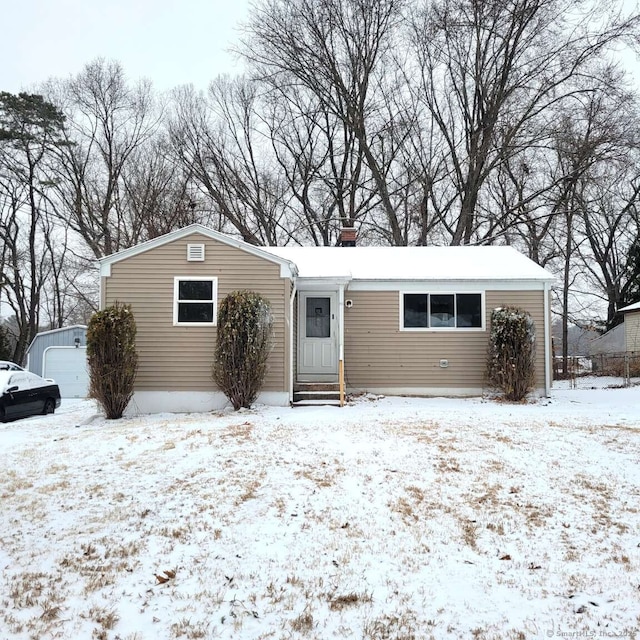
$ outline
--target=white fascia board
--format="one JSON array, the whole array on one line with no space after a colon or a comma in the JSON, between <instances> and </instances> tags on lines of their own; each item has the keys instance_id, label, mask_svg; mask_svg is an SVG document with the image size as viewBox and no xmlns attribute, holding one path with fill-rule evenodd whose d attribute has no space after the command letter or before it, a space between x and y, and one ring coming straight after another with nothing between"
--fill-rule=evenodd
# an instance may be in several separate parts
<instances>
[{"instance_id":1,"label":"white fascia board","mask_svg":"<svg viewBox=\"0 0 640 640\"><path fill-rule=\"evenodd\" d=\"M295 280L298 291L302 291L313 290L317 291L322 290L337 290L341 287L347 287L351 288L350 284L352 281L350 276L346 276L342 277L310 278L297 277Z\"/></svg>"},{"instance_id":2,"label":"white fascia board","mask_svg":"<svg viewBox=\"0 0 640 640\"><path fill-rule=\"evenodd\" d=\"M213 230L199 224L193 224L175 231L139 244L135 246L99 259L100 275L108 278L111 274L111 265L117 262L197 233L226 245L234 247L261 258L280 265L280 277L294 277L297 273L297 268L294 263L255 246Z\"/></svg>"},{"instance_id":3,"label":"white fascia board","mask_svg":"<svg viewBox=\"0 0 640 640\"><path fill-rule=\"evenodd\" d=\"M71 325L59 328L48 330L43 331L39 331L35 337L48 335L65 331L76 329L81 329L85 330L88 328L87 325L77 324L73 324L75 325Z\"/></svg>"},{"instance_id":4,"label":"white fascia board","mask_svg":"<svg viewBox=\"0 0 640 640\"><path fill-rule=\"evenodd\" d=\"M453 291L461 293L468 292L480 292L490 290L515 290L519 291L528 290L545 290L545 285L550 281L536 280L484 280L480 281L468 280L439 280L435 281L425 280L352 280L349 285L349 291L400 291L407 292L438 291L449 292Z\"/></svg>"}]
</instances>

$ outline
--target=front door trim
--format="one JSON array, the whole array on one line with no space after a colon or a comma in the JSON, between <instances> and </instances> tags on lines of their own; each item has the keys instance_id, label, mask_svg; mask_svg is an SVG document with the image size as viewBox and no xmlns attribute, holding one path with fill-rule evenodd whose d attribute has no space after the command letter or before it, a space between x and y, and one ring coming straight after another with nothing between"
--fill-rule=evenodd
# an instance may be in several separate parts
<instances>
[{"instance_id":1,"label":"front door trim","mask_svg":"<svg viewBox=\"0 0 640 640\"><path fill-rule=\"evenodd\" d=\"M325 381L334 382L338 380L339 330L338 291L324 290L304 290L298 292L297 380L301 382ZM307 337L307 302L309 298L329 299L329 337ZM322 313L322 305L319 301L318 309L320 314ZM318 322L322 324L323 320L319 317Z\"/></svg>"}]
</instances>

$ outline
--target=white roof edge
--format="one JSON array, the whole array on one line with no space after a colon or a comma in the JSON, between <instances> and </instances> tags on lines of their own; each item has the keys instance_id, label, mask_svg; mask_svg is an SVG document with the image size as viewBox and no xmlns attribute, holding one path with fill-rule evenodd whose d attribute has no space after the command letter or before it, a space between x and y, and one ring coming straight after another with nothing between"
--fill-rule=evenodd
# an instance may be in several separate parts
<instances>
[{"instance_id":1,"label":"white roof edge","mask_svg":"<svg viewBox=\"0 0 640 640\"><path fill-rule=\"evenodd\" d=\"M46 335L62 331L73 329L88 329L87 325L77 324L64 327L43 331L39 331L30 343L25 352L26 355L33 345L35 341L39 336Z\"/></svg>"},{"instance_id":2,"label":"white roof edge","mask_svg":"<svg viewBox=\"0 0 640 640\"><path fill-rule=\"evenodd\" d=\"M637 302L626 306L622 308L618 309L618 312L624 312L631 311L640 310L640 301Z\"/></svg>"},{"instance_id":3,"label":"white roof edge","mask_svg":"<svg viewBox=\"0 0 640 640\"><path fill-rule=\"evenodd\" d=\"M531 279L527 280L521 279L505 279L501 280L491 279L448 279L433 279L410 280L404 279L388 280L354 279L349 282L348 286L349 290L358 291L399 291L407 293L433 291L463 293L467 291L471 292L493 290L509 290L548 291L549 281Z\"/></svg>"},{"instance_id":4,"label":"white roof edge","mask_svg":"<svg viewBox=\"0 0 640 640\"><path fill-rule=\"evenodd\" d=\"M328 284L326 285L335 284L347 284L353 280L352 276L349 274L347 275L317 276L296 276L296 282L303 284Z\"/></svg>"},{"instance_id":5,"label":"white roof edge","mask_svg":"<svg viewBox=\"0 0 640 640\"><path fill-rule=\"evenodd\" d=\"M87 329L88 327L87 325L79 324L72 325L43 331L39 331L37 335L44 335L77 328L83 329Z\"/></svg>"},{"instance_id":6,"label":"white roof edge","mask_svg":"<svg viewBox=\"0 0 640 640\"><path fill-rule=\"evenodd\" d=\"M110 269L111 265L120 261L193 234L198 233L226 245L235 247L256 256L277 264L281 266L281 277L292 277L297 275L297 267L293 262L255 246L216 231L200 224L195 223L120 251L98 259L101 276L110 276Z\"/></svg>"},{"instance_id":7,"label":"white roof edge","mask_svg":"<svg viewBox=\"0 0 640 640\"><path fill-rule=\"evenodd\" d=\"M553 282L557 279L553 276L537 277L526 277L504 278L482 277L476 278L470 277L468 278L464 277L446 278L440 276L432 278L374 278L370 277L364 278L357 278L349 277L348 280L356 280L360 282L394 283L403 282L413 283L434 282L452 282L450 283L465 282L492 283L534 282L538 283L545 282Z\"/></svg>"}]
</instances>

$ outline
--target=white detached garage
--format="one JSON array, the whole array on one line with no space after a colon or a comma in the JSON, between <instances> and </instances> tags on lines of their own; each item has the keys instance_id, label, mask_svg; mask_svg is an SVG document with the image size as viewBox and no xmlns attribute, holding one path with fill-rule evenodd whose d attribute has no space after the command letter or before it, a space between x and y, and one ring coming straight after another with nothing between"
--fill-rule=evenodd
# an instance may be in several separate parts
<instances>
[{"instance_id":1,"label":"white detached garage","mask_svg":"<svg viewBox=\"0 0 640 640\"><path fill-rule=\"evenodd\" d=\"M84 324L71 326L38 333L27 350L27 370L46 378L52 378L58 383L62 398L83 398L87 396L89 381L86 353L86 336L87 328Z\"/></svg>"}]
</instances>

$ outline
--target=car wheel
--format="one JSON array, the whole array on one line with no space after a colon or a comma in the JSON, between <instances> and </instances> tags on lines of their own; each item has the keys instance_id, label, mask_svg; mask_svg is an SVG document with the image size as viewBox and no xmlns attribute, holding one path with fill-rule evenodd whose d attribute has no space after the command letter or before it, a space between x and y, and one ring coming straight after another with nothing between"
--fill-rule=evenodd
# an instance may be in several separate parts
<instances>
[{"instance_id":1,"label":"car wheel","mask_svg":"<svg viewBox=\"0 0 640 640\"><path fill-rule=\"evenodd\" d=\"M0 422L4 423L6 421L6 417L5 410L4 406L0 405Z\"/></svg>"},{"instance_id":2,"label":"car wheel","mask_svg":"<svg viewBox=\"0 0 640 640\"><path fill-rule=\"evenodd\" d=\"M55 411L55 401L50 398L45 401L45 402L42 414L53 414Z\"/></svg>"}]
</instances>

